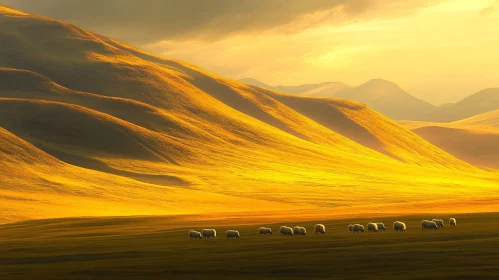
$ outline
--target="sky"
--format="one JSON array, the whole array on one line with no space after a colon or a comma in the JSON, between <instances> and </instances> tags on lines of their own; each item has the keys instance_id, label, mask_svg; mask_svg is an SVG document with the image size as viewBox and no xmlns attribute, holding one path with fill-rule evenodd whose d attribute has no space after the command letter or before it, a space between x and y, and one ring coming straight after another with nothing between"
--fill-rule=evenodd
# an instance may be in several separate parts
<instances>
[{"instance_id":1,"label":"sky","mask_svg":"<svg viewBox=\"0 0 499 280\"><path fill-rule=\"evenodd\" d=\"M111 0L0 0L0 4L27 12L63 20L103 35L115 38L161 56L184 60L220 75L236 79L250 77L272 85L290 85L339 81L355 86L374 78L381 78L395 82L411 94L436 105L457 101L482 89L499 86L499 0L236 0L153 0L133 1Z\"/></svg>"}]
</instances>

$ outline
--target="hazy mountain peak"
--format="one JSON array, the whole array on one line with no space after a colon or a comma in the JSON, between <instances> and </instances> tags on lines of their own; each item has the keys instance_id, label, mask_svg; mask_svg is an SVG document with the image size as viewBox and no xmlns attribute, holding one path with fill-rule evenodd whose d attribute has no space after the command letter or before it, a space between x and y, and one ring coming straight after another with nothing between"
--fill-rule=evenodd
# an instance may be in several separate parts
<instances>
[{"instance_id":1,"label":"hazy mountain peak","mask_svg":"<svg viewBox=\"0 0 499 280\"><path fill-rule=\"evenodd\" d=\"M489 88L480 91L462 100L461 102L465 101L474 100L478 100L482 99L484 101L499 101L499 88Z\"/></svg>"}]
</instances>

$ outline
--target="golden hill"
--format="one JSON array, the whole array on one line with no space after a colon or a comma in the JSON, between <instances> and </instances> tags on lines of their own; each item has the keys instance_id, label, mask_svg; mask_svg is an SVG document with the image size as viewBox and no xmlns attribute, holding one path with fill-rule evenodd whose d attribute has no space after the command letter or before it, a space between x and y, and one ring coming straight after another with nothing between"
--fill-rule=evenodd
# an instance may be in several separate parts
<instances>
[{"instance_id":1,"label":"golden hill","mask_svg":"<svg viewBox=\"0 0 499 280\"><path fill-rule=\"evenodd\" d=\"M479 126L497 128L499 129L499 110L496 110L484 113L468 118L458 121L454 122L462 125L468 125Z\"/></svg>"},{"instance_id":2,"label":"golden hill","mask_svg":"<svg viewBox=\"0 0 499 280\"><path fill-rule=\"evenodd\" d=\"M266 212L271 209L267 202L233 196L218 195L208 192L161 186L143 183L122 177L73 166L62 162L12 134L4 129L0 128L0 181L2 185L0 191L0 223L25 219L58 217L69 216L106 216L129 215L186 214L196 212L202 213L210 211L225 212L235 209L248 211L257 206ZM289 206L276 202L283 209L291 208ZM206 201L212 202L207 206Z\"/></svg>"},{"instance_id":3,"label":"golden hill","mask_svg":"<svg viewBox=\"0 0 499 280\"><path fill-rule=\"evenodd\" d=\"M398 124L361 104L345 100L297 97L278 93L217 76L188 63L153 56L135 48L66 23L23 13L0 7L0 40L7 44L0 44L0 126L2 130L2 159L13 164L2 165L0 196L3 202L2 219L10 220L62 216L199 213L214 212L254 212L275 210L276 216L291 209L319 210L324 213L343 212L355 213L372 212L478 211L486 208L481 201L486 198L494 207L498 188L496 175L476 168L437 148ZM29 164L15 164L31 157L36 160Z\"/></svg>"}]
</instances>

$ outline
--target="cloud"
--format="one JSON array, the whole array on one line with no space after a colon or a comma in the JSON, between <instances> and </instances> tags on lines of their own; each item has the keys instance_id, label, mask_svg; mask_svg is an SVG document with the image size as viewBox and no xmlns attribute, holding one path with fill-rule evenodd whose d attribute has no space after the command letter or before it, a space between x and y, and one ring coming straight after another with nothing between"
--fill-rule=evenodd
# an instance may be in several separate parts
<instances>
[{"instance_id":1,"label":"cloud","mask_svg":"<svg viewBox=\"0 0 499 280\"><path fill-rule=\"evenodd\" d=\"M208 0L149 0L145 1L97 0L46 0L42 1L24 0L0 0L0 3L27 12L55 18L70 22L93 31L129 42L139 44L163 40L176 40L197 39L207 41L215 41L236 34L244 34L272 32L289 34L322 24L337 24L392 14L403 13L436 1L424 0L309 0Z\"/></svg>"}]
</instances>

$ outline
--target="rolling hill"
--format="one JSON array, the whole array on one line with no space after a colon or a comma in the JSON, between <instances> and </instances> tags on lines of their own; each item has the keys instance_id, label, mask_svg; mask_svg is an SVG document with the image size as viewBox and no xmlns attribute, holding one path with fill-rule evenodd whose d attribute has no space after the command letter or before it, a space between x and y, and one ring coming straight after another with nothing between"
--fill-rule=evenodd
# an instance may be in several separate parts
<instances>
[{"instance_id":1,"label":"rolling hill","mask_svg":"<svg viewBox=\"0 0 499 280\"><path fill-rule=\"evenodd\" d=\"M417 134L438 147L461 159L483 168L490 169L499 169L499 150L497 146L499 142L499 110L486 113L480 114L470 118L448 123L409 121L400 121L404 126L412 130Z\"/></svg>"},{"instance_id":2,"label":"rolling hill","mask_svg":"<svg viewBox=\"0 0 499 280\"><path fill-rule=\"evenodd\" d=\"M472 211L487 198L493 208L497 193L498 175L478 169L434 146L392 120L361 104L340 99L322 99L289 95L248 85L218 76L185 62L154 56L128 45L60 21L27 14L0 6L0 125L2 133L1 216L3 221L37 218L71 216L222 213L274 211L275 215L284 215L291 210L310 210L326 213L398 212L461 211L464 204ZM452 191L452 204L446 195Z\"/></svg>"},{"instance_id":3,"label":"rolling hill","mask_svg":"<svg viewBox=\"0 0 499 280\"><path fill-rule=\"evenodd\" d=\"M0 127L0 179L2 183L0 191L0 203L1 223L26 219L45 218L68 216L107 216L130 215L186 214L194 212L200 212L213 211L226 212L238 205L238 208L253 204L268 210L273 209L264 201L215 194L208 192L161 186L143 183L120 176L116 176L66 164L42 151L4 129ZM213 205L206 205L204 201L211 201ZM275 202L285 209L287 205ZM248 207L246 211L252 210Z\"/></svg>"}]
</instances>

